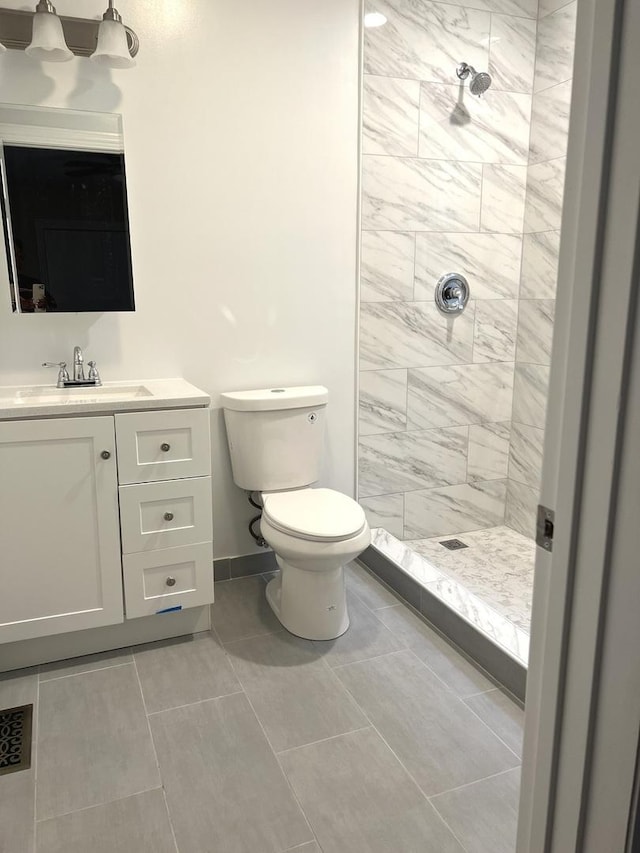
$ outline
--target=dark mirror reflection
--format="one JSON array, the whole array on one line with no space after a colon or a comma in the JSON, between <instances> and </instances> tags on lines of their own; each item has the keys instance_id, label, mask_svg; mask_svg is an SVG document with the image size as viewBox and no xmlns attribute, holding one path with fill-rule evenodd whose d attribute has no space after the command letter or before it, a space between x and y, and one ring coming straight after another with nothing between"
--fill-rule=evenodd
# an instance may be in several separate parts
<instances>
[{"instance_id":1,"label":"dark mirror reflection","mask_svg":"<svg viewBox=\"0 0 640 853\"><path fill-rule=\"evenodd\" d=\"M3 150L7 197L3 199L3 222L14 307L22 312L70 312L135 310L127 206L124 156L120 153L92 152L11 145L5 144Z\"/></svg>"}]
</instances>

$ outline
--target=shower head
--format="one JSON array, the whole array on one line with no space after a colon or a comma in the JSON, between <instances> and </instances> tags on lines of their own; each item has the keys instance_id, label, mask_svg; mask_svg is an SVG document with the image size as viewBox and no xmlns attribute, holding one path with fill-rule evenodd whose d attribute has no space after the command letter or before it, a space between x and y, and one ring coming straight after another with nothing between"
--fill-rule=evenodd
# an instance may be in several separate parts
<instances>
[{"instance_id":1,"label":"shower head","mask_svg":"<svg viewBox=\"0 0 640 853\"><path fill-rule=\"evenodd\" d=\"M470 65L463 62L457 67L456 71L457 75L460 80L466 80L470 75L469 89L473 95L479 96L488 90L491 85L492 80L490 75L486 72L478 72Z\"/></svg>"}]
</instances>

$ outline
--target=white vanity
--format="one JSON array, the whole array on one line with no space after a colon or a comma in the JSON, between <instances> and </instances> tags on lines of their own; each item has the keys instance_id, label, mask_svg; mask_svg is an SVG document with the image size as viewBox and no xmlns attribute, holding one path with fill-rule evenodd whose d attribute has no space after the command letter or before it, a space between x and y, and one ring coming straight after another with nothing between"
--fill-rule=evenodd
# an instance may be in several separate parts
<instances>
[{"instance_id":1,"label":"white vanity","mask_svg":"<svg viewBox=\"0 0 640 853\"><path fill-rule=\"evenodd\" d=\"M120 646L208 627L208 606L213 600L212 514L209 397L182 379L104 384L101 388L0 387L0 644L0 671L21 665Z\"/></svg>"}]
</instances>

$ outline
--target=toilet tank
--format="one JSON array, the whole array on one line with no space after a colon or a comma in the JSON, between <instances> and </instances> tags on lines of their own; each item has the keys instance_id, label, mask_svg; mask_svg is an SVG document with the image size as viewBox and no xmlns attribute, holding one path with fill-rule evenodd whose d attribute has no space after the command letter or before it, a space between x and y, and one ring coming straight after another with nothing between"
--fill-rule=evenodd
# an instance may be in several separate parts
<instances>
[{"instance_id":1,"label":"toilet tank","mask_svg":"<svg viewBox=\"0 0 640 853\"><path fill-rule=\"evenodd\" d=\"M301 387L265 389L250 391L229 392L221 395L234 480L239 487L252 491L279 491L305 487L319 480L322 454L324 445L325 415L329 392L324 386L303 386Z\"/></svg>"}]
</instances>

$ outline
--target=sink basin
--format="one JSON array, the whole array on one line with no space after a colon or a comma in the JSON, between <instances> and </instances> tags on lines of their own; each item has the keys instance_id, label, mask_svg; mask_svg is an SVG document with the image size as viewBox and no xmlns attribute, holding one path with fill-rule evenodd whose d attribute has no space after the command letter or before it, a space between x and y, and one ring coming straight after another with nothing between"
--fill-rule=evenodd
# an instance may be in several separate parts
<instances>
[{"instance_id":1,"label":"sink basin","mask_svg":"<svg viewBox=\"0 0 640 853\"><path fill-rule=\"evenodd\" d=\"M37 387L16 389L10 396L0 396L0 402L7 402L17 406L23 405L32 406L41 404L48 405L72 405L78 403L97 402L101 400L130 399L139 399L153 396L152 392L143 385L104 385L95 387L86 386L77 388Z\"/></svg>"}]
</instances>

